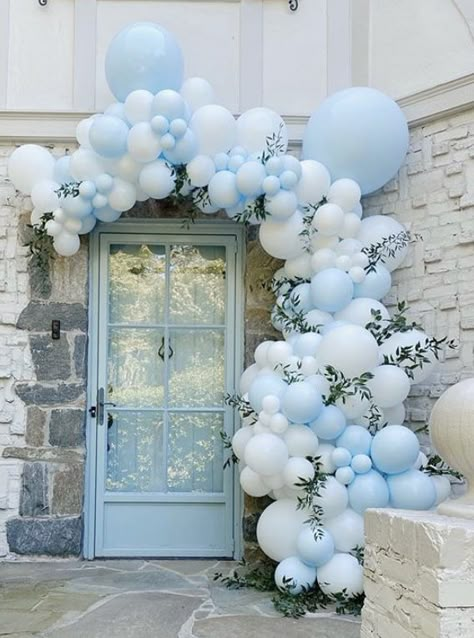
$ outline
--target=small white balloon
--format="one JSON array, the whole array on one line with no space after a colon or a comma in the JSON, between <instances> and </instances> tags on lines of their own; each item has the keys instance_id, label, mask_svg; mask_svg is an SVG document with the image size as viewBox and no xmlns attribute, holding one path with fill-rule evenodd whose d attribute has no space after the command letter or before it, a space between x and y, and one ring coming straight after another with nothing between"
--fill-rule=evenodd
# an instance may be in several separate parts
<instances>
[{"instance_id":1,"label":"small white balloon","mask_svg":"<svg viewBox=\"0 0 474 638\"><path fill-rule=\"evenodd\" d=\"M132 159L138 162L144 163L156 160L162 151L160 139L153 131L149 122L139 122L132 127L129 132L127 142L128 151Z\"/></svg>"},{"instance_id":2,"label":"small white balloon","mask_svg":"<svg viewBox=\"0 0 474 638\"><path fill-rule=\"evenodd\" d=\"M142 122L148 122L151 118L151 110L154 96L150 91L140 89L130 92L124 103L124 111L128 121L133 125Z\"/></svg>"},{"instance_id":3,"label":"small white balloon","mask_svg":"<svg viewBox=\"0 0 474 638\"><path fill-rule=\"evenodd\" d=\"M226 152L234 146L235 146L237 134L237 125L232 113L223 107L215 104L210 104L197 109L194 113L190 122L190 127L196 137L199 154L213 156L222 152Z\"/></svg>"},{"instance_id":4,"label":"small white balloon","mask_svg":"<svg viewBox=\"0 0 474 638\"><path fill-rule=\"evenodd\" d=\"M192 112L204 106L215 103L215 94L212 85L205 79L198 77L193 77L185 80L181 88L180 93L189 106Z\"/></svg>"},{"instance_id":5,"label":"small white balloon","mask_svg":"<svg viewBox=\"0 0 474 638\"><path fill-rule=\"evenodd\" d=\"M277 586L281 591L290 593L292 595L297 595L313 586L316 580L316 568L303 563L297 556L285 558L277 567L274 576L275 582Z\"/></svg>"},{"instance_id":6,"label":"small white balloon","mask_svg":"<svg viewBox=\"0 0 474 638\"><path fill-rule=\"evenodd\" d=\"M305 458L299 457L294 457L289 459L283 470L283 476L286 487L299 489L302 481L308 481L314 478L315 472L313 465Z\"/></svg>"},{"instance_id":7,"label":"small white balloon","mask_svg":"<svg viewBox=\"0 0 474 638\"><path fill-rule=\"evenodd\" d=\"M241 461L244 457L245 448L248 442L254 435L254 431L252 426L244 426L238 430L234 435L232 441L232 448L235 454Z\"/></svg>"},{"instance_id":8,"label":"small white balloon","mask_svg":"<svg viewBox=\"0 0 474 638\"><path fill-rule=\"evenodd\" d=\"M255 472L249 467L245 467L240 474L240 484L244 492L254 497L261 497L266 495L269 493L270 489L263 481L259 474Z\"/></svg>"},{"instance_id":9,"label":"small white balloon","mask_svg":"<svg viewBox=\"0 0 474 638\"><path fill-rule=\"evenodd\" d=\"M346 212L351 212L360 202L361 194L361 190L358 184L353 179L343 178L335 181L330 186L327 198L329 202L334 203L341 207Z\"/></svg>"},{"instance_id":10,"label":"small white balloon","mask_svg":"<svg viewBox=\"0 0 474 638\"><path fill-rule=\"evenodd\" d=\"M53 247L58 254L65 257L69 257L77 253L80 247L80 240L78 234L71 234L63 230L60 234L55 236L53 243Z\"/></svg>"}]
</instances>

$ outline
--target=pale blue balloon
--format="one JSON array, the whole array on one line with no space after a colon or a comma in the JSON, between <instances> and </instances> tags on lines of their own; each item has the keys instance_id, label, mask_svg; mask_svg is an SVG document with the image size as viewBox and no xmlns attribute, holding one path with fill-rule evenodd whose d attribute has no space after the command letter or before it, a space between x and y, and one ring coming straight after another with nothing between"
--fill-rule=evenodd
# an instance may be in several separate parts
<instances>
[{"instance_id":1,"label":"pale blue balloon","mask_svg":"<svg viewBox=\"0 0 474 638\"><path fill-rule=\"evenodd\" d=\"M260 374L255 378L250 387L248 392L250 405L258 414L262 409L262 401L265 396L270 395L274 395L281 399L287 390L288 386L276 373Z\"/></svg>"},{"instance_id":2,"label":"pale blue balloon","mask_svg":"<svg viewBox=\"0 0 474 638\"><path fill-rule=\"evenodd\" d=\"M164 89L170 89L179 90L182 84L184 67L183 56L178 43L174 36L158 24L147 22L140 22L131 25L120 31L113 39L108 48L105 61L105 71L108 85L111 91L118 101L124 102L129 93L138 89L145 89L155 94Z\"/></svg>"},{"instance_id":3,"label":"pale blue balloon","mask_svg":"<svg viewBox=\"0 0 474 638\"><path fill-rule=\"evenodd\" d=\"M354 287L352 280L348 274L337 268L328 268L316 274L311 281L311 290L312 300L317 309L329 312L337 312L349 304L353 297Z\"/></svg>"},{"instance_id":4,"label":"pale blue balloon","mask_svg":"<svg viewBox=\"0 0 474 638\"><path fill-rule=\"evenodd\" d=\"M344 321L340 320L336 320L329 323L328 323L320 328L320 334L324 336L328 334L332 331L342 326L348 325L349 322Z\"/></svg>"},{"instance_id":5,"label":"pale blue balloon","mask_svg":"<svg viewBox=\"0 0 474 638\"><path fill-rule=\"evenodd\" d=\"M61 200L61 206L69 217L81 220L89 215L92 211L92 205L90 200L86 200L80 195L75 197L69 196Z\"/></svg>"},{"instance_id":6,"label":"pale blue balloon","mask_svg":"<svg viewBox=\"0 0 474 638\"><path fill-rule=\"evenodd\" d=\"M92 231L95 226L97 222L97 221L96 217L92 214L91 214L81 220L81 228L78 232L79 235L87 234Z\"/></svg>"},{"instance_id":7,"label":"pale blue balloon","mask_svg":"<svg viewBox=\"0 0 474 638\"><path fill-rule=\"evenodd\" d=\"M56 162L54 172L54 181L60 184L65 184L70 183L75 181L71 175L69 171L70 163L70 158L69 154L59 158Z\"/></svg>"},{"instance_id":8,"label":"pale blue balloon","mask_svg":"<svg viewBox=\"0 0 474 638\"><path fill-rule=\"evenodd\" d=\"M102 222L109 223L117 221L120 217L122 213L113 209L108 205L101 208L93 210L93 214L96 218L98 220Z\"/></svg>"},{"instance_id":9,"label":"pale blue balloon","mask_svg":"<svg viewBox=\"0 0 474 638\"><path fill-rule=\"evenodd\" d=\"M371 447L372 440L372 436L366 429L361 426L355 425L348 425L341 436L337 439L336 443L337 447L343 447L348 449L354 457L356 454L368 454Z\"/></svg>"},{"instance_id":10,"label":"pale blue balloon","mask_svg":"<svg viewBox=\"0 0 474 638\"><path fill-rule=\"evenodd\" d=\"M430 476L423 472L418 470L411 469L400 474L392 475L387 477L387 481L390 497L390 505L396 508L402 509L419 510L428 510L435 504L436 498L436 490L433 482Z\"/></svg>"},{"instance_id":11,"label":"pale blue balloon","mask_svg":"<svg viewBox=\"0 0 474 638\"><path fill-rule=\"evenodd\" d=\"M351 462L351 466L355 473L360 474L364 474L368 472L372 469L372 461L369 455L363 454L358 454L353 457Z\"/></svg>"},{"instance_id":12,"label":"pale blue balloon","mask_svg":"<svg viewBox=\"0 0 474 638\"><path fill-rule=\"evenodd\" d=\"M188 128L185 133L181 138L177 139L174 148L164 152L165 159L172 164L177 165L186 164L192 160L197 154L197 142L194 133Z\"/></svg>"},{"instance_id":13,"label":"pale blue balloon","mask_svg":"<svg viewBox=\"0 0 474 638\"><path fill-rule=\"evenodd\" d=\"M108 158L114 158L122 156L127 151L127 140L129 129L125 122L119 118L111 115L101 115L93 119L89 132L89 140L94 151L103 157Z\"/></svg>"},{"instance_id":14,"label":"pale blue balloon","mask_svg":"<svg viewBox=\"0 0 474 638\"><path fill-rule=\"evenodd\" d=\"M362 283L354 285L354 298L369 298L377 300L383 299L391 289L392 281L391 273L383 265L376 265L375 271L367 273L365 280Z\"/></svg>"},{"instance_id":15,"label":"pale blue balloon","mask_svg":"<svg viewBox=\"0 0 474 638\"><path fill-rule=\"evenodd\" d=\"M126 116L124 103L117 102L110 105L104 112L105 115L110 115L118 118L128 124L128 120Z\"/></svg>"},{"instance_id":16,"label":"pale blue balloon","mask_svg":"<svg viewBox=\"0 0 474 638\"><path fill-rule=\"evenodd\" d=\"M305 525L297 537L296 546L299 557L305 564L315 567L321 566L328 562L335 552L334 543L331 534L321 527L317 527L314 531L309 525Z\"/></svg>"},{"instance_id":17,"label":"pale blue balloon","mask_svg":"<svg viewBox=\"0 0 474 638\"><path fill-rule=\"evenodd\" d=\"M385 480L376 470L372 470L363 474L357 475L348 487L349 501L351 507L361 515L367 508L386 507L389 501L389 490Z\"/></svg>"},{"instance_id":18,"label":"pale blue balloon","mask_svg":"<svg viewBox=\"0 0 474 638\"><path fill-rule=\"evenodd\" d=\"M293 556L287 558L280 562L275 571L274 576L275 583L280 590L287 591L292 595L300 594L304 589L308 589L313 586L316 579L316 568L303 563L298 557Z\"/></svg>"},{"instance_id":19,"label":"pale blue balloon","mask_svg":"<svg viewBox=\"0 0 474 638\"><path fill-rule=\"evenodd\" d=\"M319 438L325 440L333 440L340 436L343 432L346 426L346 418L340 409L333 405L323 406L320 414L316 420L311 423L311 428L318 437Z\"/></svg>"},{"instance_id":20,"label":"pale blue balloon","mask_svg":"<svg viewBox=\"0 0 474 638\"><path fill-rule=\"evenodd\" d=\"M351 452L347 448L343 447L337 447L332 453L331 458L334 463L338 468L348 466L351 464L352 456Z\"/></svg>"},{"instance_id":21,"label":"pale blue balloon","mask_svg":"<svg viewBox=\"0 0 474 638\"><path fill-rule=\"evenodd\" d=\"M406 120L400 108L392 99L375 89L364 87L353 87L336 93L323 101L310 118L303 137L303 159L312 159L323 163L329 171L333 181L340 178L351 178L358 182L363 194L371 193L381 187L396 175L407 153L409 136Z\"/></svg>"},{"instance_id":22,"label":"pale blue balloon","mask_svg":"<svg viewBox=\"0 0 474 638\"><path fill-rule=\"evenodd\" d=\"M392 425L384 428L375 434L371 448L371 457L376 467L381 471L388 474L397 474L405 471L411 468L418 457L420 446L417 436L407 427L400 425Z\"/></svg>"},{"instance_id":23,"label":"pale blue balloon","mask_svg":"<svg viewBox=\"0 0 474 638\"><path fill-rule=\"evenodd\" d=\"M290 384L286 392L283 397L281 408L283 413L291 422L300 424L308 423L317 418L322 408L322 395L309 383L303 381Z\"/></svg>"},{"instance_id":24,"label":"pale blue balloon","mask_svg":"<svg viewBox=\"0 0 474 638\"><path fill-rule=\"evenodd\" d=\"M355 479L355 474L352 468L348 466L344 466L337 469L335 473L335 477L338 482L344 485L348 485Z\"/></svg>"},{"instance_id":25,"label":"pale blue balloon","mask_svg":"<svg viewBox=\"0 0 474 638\"><path fill-rule=\"evenodd\" d=\"M310 311L313 307L312 297L311 290L311 285L308 283L302 283L295 286L290 295L290 298L292 309L297 312L301 312L305 314Z\"/></svg>"}]
</instances>

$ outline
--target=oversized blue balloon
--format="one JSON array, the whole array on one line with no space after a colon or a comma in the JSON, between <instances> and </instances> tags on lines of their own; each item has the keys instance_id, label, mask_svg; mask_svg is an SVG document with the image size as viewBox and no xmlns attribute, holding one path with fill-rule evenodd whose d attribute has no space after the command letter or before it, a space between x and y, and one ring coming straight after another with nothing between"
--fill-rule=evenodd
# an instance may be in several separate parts
<instances>
[{"instance_id":1,"label":"oversized blue balloon","mask_svg":"<svg viewBox=\"0 0 474 638\"><path fill-rule=\"evenodd\" d=\"M386 507L389 501L389 490L385 480L376 470L371 470L364 474L357 475L350 485L348 486L349 502L352 508L361 515L367 508L378 507Z\"/></svg>"},{"instance_id":2,"label":"oversized blue balloon","mask_svg":"<svg viewBox=\"0 0 474 638\"><path fill-rule=\"evenodd\" d=\"M418 457L420 446L417 436L408 428L401 425L392 425L384 428L375 434L371 448L371 453L372 459L376 467L382 472L389 474L397 474L405 471L411 468Z\"/></svg>"},{"instance_id":3,"label":"oversized blue balloon","mask_svg":"<svg viewBox=\"0 0 474 638\"><path fill-rule=\"evenodd\" d=\"M364 454L368 454L372 443L372 436L366 429L361 426L355 425L349 425L344 431L340 437L338 438L336 443L337 447L343 447L349 450L352 455Z\"/></svg>"},{"instance_id":4,"label":"oversized blue balloon","mask_svg":"<svg viewBox=\"0 0 474 638\"><path fill-rule=\"evenodd\" d=\"M114 37L108 48L105 61L105 69L107 82L111 91L118 100L123 102L131 91L139 89L145 89L155 94L164 89L170 89L179 90L183 80L184 65L182 52L178 43L172 34L158 24L147 22L139 22L125 28Z\"/></svg>"},{"instance_id":5,"label":"oversized blue balloon","mask_svg":"<svg viewBox=\"0 0 474 638\"><path fill-rule=\"evenodd\" d=\"M89 132L89 140L92 147L100 156L107 158L113 158L122 156L127 150L127 138L129 129L125 122L119 118L111 115L101 115L93 119Z\"/></svg>"},{"instance_id":6,"label":"oversized blue balloon","mask_svg":"<svg viewBox=\"0 0 474 638\"><path fill-rule=\"evenodd\" d=\"M333 181L340 178L352 178L358 183L363 194L371 193L384 185L397 173L407 152L409 136L406 120L398 105L390 98L375 89L364 87L354 87L336 93L325 100L312 115L306 128L303 140L303 158L318 161L325 165L330 173Z\"/></svg>"},{"instance_id":7,"label":"oversized blue balloon","mask_svg":"<svg viewBox=\"0 0 474 638\"><path fill-rule=\"evenodd\" d=\"M348 274L341 270L336 268L328 268L321 271L314 276L311 281L311 294L314 305L320 310L328 312L336 312L347 306L352 299L354 290L354 286L352 280Z\"/></svg>"},{"instance_id":8,"label":"oversized blue balloon","mask_svg":"<svg viewBox=\"0 0 474 638\"><path fill-rule=\"evenodd\" d=\"M368 273L362 283L356 284L354 286L354 298L368 298L376 300L381 300L387 295L390 290L392 282L391 274L388 269L381 265L376 265L374 271Z\"/></svg>"},{"instance_id":9,"label":"oversized blue balloon","mask_svg":"<svg viewBox=\"0 0 474 638\"><path fill-rule=\"evenodd\" d=\"M399 474L388 476L387 480L390 496L390 505L398 509L425 510L430 509L435 504L436 498L436 490L431 477L422 471L412 469Z\"/></svg>"},{"instance_id":10,"label":"oversized blue balloon","mask_svg":"<svg viewBox=\"0 0 474 638\"><path fill-rule=\"evenodd\" d=\"M328 405L323 407L320 414L316 420L311 423L311 428L318 437L319 438L325 440L333 440L342 434L346 426L346 418L340 409L333 405Z\"/></svg>"},{"instance_id":11,"label":"oversized blue balloon","mask_svg":"<svg viewBox=\"0 0 474 638\"><path fill-rule=\"evenodd\" d=\"M303 381L290 384L282 400L282 411L287 418L294 423L308 423L316 418L320 413L322 406L322 398L320 393L308 382Z\"/></svg>"}]
</instances>

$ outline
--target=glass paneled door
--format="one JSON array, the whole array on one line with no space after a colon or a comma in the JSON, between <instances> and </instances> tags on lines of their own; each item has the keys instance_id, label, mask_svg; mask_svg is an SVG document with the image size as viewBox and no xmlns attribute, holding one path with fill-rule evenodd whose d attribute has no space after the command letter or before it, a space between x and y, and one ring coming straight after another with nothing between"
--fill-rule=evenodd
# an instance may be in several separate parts
<instances>
[{"instance_id":1,"label":"glass paneled door","mask_svg":"<svg viewBox=\"0 0 474 638\"><path fill-rule=\"evenodd\" d=\"M97 364L95 414L90 421L96 432L96 486L94 555L99 556L234 556L234 484L232 470L224 470L223 432L232 435L234 414L224 403L224 397L235 385L236 353L236 285L237 235L161 233L157 235L137 235L104 232L98 240L99 264L97 275Z\"/></svg>"}]
</instances>

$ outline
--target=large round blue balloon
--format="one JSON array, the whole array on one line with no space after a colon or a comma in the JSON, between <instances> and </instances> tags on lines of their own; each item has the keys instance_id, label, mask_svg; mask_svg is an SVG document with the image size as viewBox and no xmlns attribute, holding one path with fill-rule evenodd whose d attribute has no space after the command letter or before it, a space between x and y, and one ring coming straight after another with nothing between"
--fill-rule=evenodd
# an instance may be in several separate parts
<instances>
[{"instance_id":1,"label":"large round blue balloon","mask_svg":"<svg viewBox=\"0 0 474 638\"><path fill-rule=\"evenodd\" d=\"M110 89L117 99L123 102L130 92L139 89L145 89L155 94L164 89L170 89L179 90L183 80L184 65L182 53L178 43L172 34L158 24L144 22L133 24L125 28L114 37L108 48L105 61L105 69L107 81Z\"/></svg>"},{"instance_id":2,"label":"large round blue balloon","mask_svg":"<svg viewBox=\"0 0 474 638\"><path fill-rule=\"evenodd\" d=\"M355 87L338 92L326 99L312 115L306 128L303 140L303 158L319 161L324 164L331 174L332 180L340 178L353 178L360 186L363 194L372 192L383 186L396 174L404 159L408 148L408 128L404 115L398 106L392 99L375 89L364 87Z\"/></svg>"},{"instance_id":3,"label":"large round blue balloon","mask_svg":"<svg viewBox=\"0 0 474 638\"><path fill-rule=\"evenodd\" d=\"M400 425L392 425L384 428L375 434L371 448L371 456L374 463L379 471L389 474L398 474L411 468L415 462L419 455L420 445L417 436L407 427Z\"/></svg>"},{"instance_id":4,"label":"large round blue balloon","mask_svg":"<svg viewBox=\"0 0 474 638\"><path fill-rule=\"evenodd\" d=\"M352 280L348 274L337 268L327 268L314 275L311 281L311 297L313 302L317 309L327 312L337 312L349 304L353 297L354 287Z\"/></svg>"},{"instance_id":5,"label":"large round blue balloon","mask_svg":"<svg viewBox=\"0 0 474 638\"><path fill-rule=\"evenodd\" d=\"M421 471L412 469L400 474L392 475L387 477L387 481L390 495L390 504L393 508L416 510L425 510L429 509L435 504L436 498L436 491L433 481L430 476Z\"/></svg>"},{"instance_id":6,"label":"large round blue balloon","mask_svg":"<svg viewBox=\"0 0 474 638\"><path fill-rule=\"evenodd\" d=\"M370 470L369 472L356 476L353 482L348 487L349 499L350 507L362 515L367 508L386 507L389 500L389 490L385 480L376 470Z\"/></svg>"}]
</instances>

